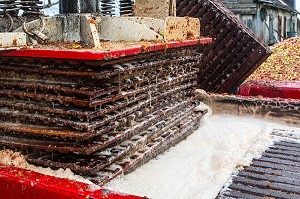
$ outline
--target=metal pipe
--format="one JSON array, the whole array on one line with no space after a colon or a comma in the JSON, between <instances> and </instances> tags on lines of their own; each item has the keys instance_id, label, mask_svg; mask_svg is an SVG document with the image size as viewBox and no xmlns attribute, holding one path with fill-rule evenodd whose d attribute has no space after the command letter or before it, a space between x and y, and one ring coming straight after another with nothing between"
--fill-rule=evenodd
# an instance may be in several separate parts
<instances>
[{"instance_id":1,"label":"metal pipe","mask_svg":"<svg viewBox=\"0 0 300 199\"><path fill-rule=\"evenodd\" d=\"M59 0L59 10L61 14L74 13L94 13L98 12L98 0Z\"/></svg>"}]
</instances>

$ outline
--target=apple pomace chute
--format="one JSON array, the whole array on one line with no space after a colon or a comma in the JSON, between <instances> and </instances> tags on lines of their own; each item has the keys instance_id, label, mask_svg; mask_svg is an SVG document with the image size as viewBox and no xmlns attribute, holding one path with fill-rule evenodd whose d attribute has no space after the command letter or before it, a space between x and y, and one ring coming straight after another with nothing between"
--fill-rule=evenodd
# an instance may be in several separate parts
<instances>
[{"instance_id":1,"label":"apple pomace chute","mask_svg":"<svg viewBox=\"0 0 300 199\"><path fill-rule=\"evenodd\" d=\"M286 40L271 47L273 53L253 74L247 80L295 80L300 81L300 37L295 37Z\"/></svg>"}]
</instances>

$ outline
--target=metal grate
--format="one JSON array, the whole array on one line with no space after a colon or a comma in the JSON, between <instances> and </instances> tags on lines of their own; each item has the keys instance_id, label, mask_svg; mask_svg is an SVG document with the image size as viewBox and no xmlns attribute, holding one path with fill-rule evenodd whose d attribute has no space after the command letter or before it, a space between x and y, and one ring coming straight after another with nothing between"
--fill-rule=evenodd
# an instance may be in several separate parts
<instances>
[{"instance_id":1,"label":"metal grate","mask_svg":"<svg viewBox=\"0 0 300 199\"><path fill-rule=\"evenodd\" d=\"M262 158L254 159L251 165L245 168L233 177L232 183L226 188L220 192L218 198L288 198L300 198L300 136L289 130L275 129L271 135L279 137L281 141L277 141L267 150L263 153Z\"/></svg>"},{"instance_id":2,"label":"metal grate","mask_svg":"<svg viewBox=\"0 0 300 199\"><path fill-rule=\"evenodd\" d=\"M216 92L220 93L227 92L232 92L257 68L268 58L271 53L270 49L263 43L240 21L218 0L177 0L177 15L182 17L187 16L201 18L201 35L204 36L213 38L213 43L209 45L200 46L199 51L203 52L204 56L203 61L199 66L200 71L198 78L198 82L201 88L209 92Z\"/></svg>"},{"instance_id":3,"label":"metal grate","mask_svg":"<svg viewBox=\"0 0 300 199\"><path fill-rule=\"evenodd\" d=\"M34 153L27 155L27 160L32 163L34 163L45 166L53 166L59 168L70 168L74 171L80 173L93 173L97 172L116 160L120 159L122 157L126 154L129 154L140 149L141 148L152 140L157 139L165 134L169 130L188 118L193 114L193 105L189 105L185 108L180 110L166 118L164 118L160 121L153 125L148 128L144 125L145 130L137 134L128 140L123 141L122 143L118 145L113 147L109 147L104 150L94 153L88 156L78 155L80 156L75 156L56 153L43 153L43 157L38 153ZM132 132L133 127L129 130ZM125 132L122 134L126 134L126 130Z\"/></svg>"}]
</instances>

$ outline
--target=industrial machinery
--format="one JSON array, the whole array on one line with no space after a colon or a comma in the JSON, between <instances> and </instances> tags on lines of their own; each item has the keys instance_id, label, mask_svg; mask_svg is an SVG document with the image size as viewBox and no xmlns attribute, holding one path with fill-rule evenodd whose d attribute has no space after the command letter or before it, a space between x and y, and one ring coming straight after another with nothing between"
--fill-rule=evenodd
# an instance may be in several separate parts
<instances>
[{"instance_id":1,"label":"industrial machinery","mask_svg":"<svg viewBox=\"0 0 300 199\"><path fill-rule=\"evenodd\" d=\"M194 108L200 103L194 93L197 83L198 66L201 61L202 53L198 51L198 46L212 41L208 38L200 38L200 20L195 18L182 18L165 16L165 20L139 17L112 17L85 13L94 7L84 1L79 1L81 10L77 10L61 1L61 10L69 13L51 17L40 16L39 6L27 5L29 9L37 8L31 14L38 17L34 21L22 20L22 26L15 29L10 33L2 33L3 38L8 38L0 53L1 66L1 118L0 127L1 131L0 146L22 150L28 163L54 168L68 168L76 173L81 174L96 184L103 185L120 175L128 172L187 137L199 126L200 120L205 111L195 112ZM25 12L22 1L14 1L16 7ZM7 9L3 6L4 15L10 15ZM18 21L18 16L9 16L14 21Z\"/></svg>"},{"instance_id":2,"label":"industrial machinery","mask_svg":"<svg viewBox=\"0 0 300 199\"><path fill-rule=\"evenodd\" d=\"M166 0L154 1L135 0L135 10L132 1L78 1L70 0L60 1L60 14L53 17L44 17L41 11L42 1L10 0L0 2L1 15L0 54L0 145L4 148L14 149L23 153L29 163L41 166L55 168L68 168L99 185L104 185L116 177L133 170L187 137L199 127L201 119L207 110L196 108L200 104L201 94L194 91L198 88L215 92L230 92L236 89L271 53L267 46L257 40L252 33L217 2L207 0L189 1L185 0L173 1ZM159 12L154 8L160 8L165 12ZM77 188L71 186L73 191Z\"/></svg>"}]
</instances>

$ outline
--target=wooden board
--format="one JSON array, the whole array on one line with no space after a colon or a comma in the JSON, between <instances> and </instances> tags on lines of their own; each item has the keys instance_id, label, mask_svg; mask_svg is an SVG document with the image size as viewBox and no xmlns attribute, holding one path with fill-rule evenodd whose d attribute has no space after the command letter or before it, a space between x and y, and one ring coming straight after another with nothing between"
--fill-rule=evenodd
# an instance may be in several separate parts
<instances>
[{"instance_id":1,"label":"wooden board","mask_svg":"<svg viewBox=\"0 0 300 199\"><path fill-rule=\"evenodd\" d=\"M200 37L200 21L198 18L182 17L169 17L166 19L165 26L165 41L178 41L191 40L196 39Z\"/></svg>"}]
</instances>

